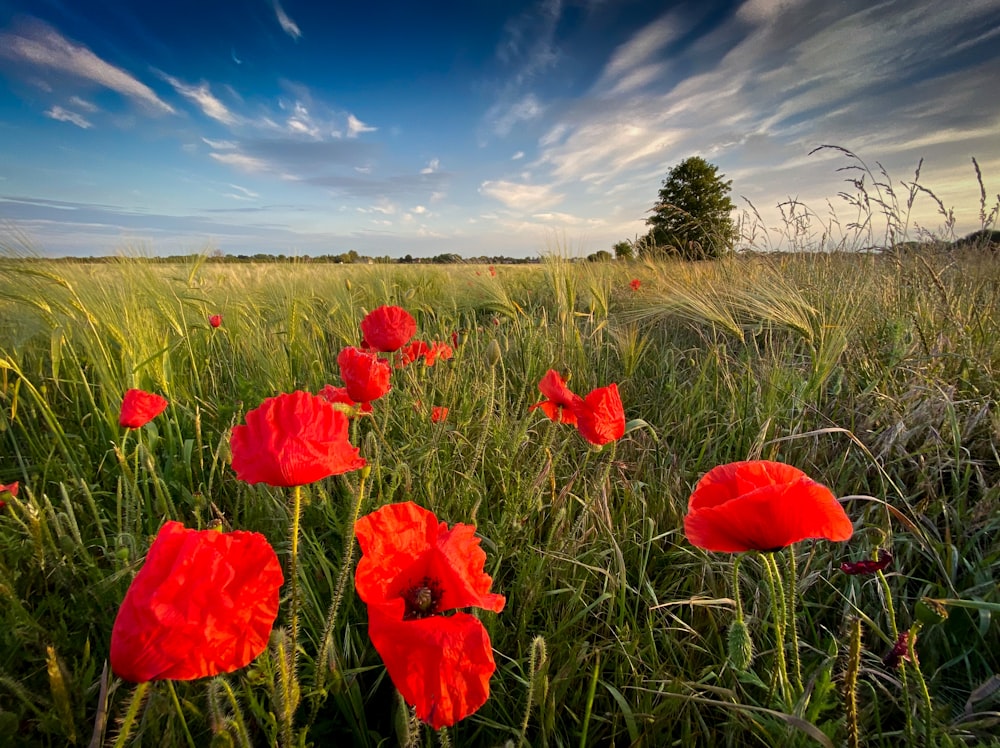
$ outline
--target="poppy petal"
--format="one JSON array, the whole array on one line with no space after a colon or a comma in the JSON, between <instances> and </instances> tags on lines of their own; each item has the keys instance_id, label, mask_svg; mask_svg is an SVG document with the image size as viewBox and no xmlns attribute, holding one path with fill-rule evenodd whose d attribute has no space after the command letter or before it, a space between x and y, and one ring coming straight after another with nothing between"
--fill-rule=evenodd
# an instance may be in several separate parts
<instances>
[{"instance_id":1,"label":"poppy petal","mask_svg":"<svg viewBox=\"0 0 1000 748\"><path fill-rule=\"evenodd\" d=\"M441 611L474 606L500 613L505 603L504 596L488 592L493 581L484 571L486 556L475 533L475 526L457 523L450 530L446 523L438 521L433 513L409 501L385 506L359 519L354 527L363 555L355 571L355 587L365 603L374 604L400 597L405 590L425 578L436 579L442 592L439 607Z\"/></svg>"},{"instance_id":2,"label":"poppy petal","mask_svg":"<svg viewBox=\"0 0 1000 748\"><path fill-rule=\"evenodd\" d=\"M595 389L574 405L573 409L577 417L577 426L580 433L585 439L597 447L619 439L624 434L626 424L623 406L617 386L615 383Z\"/></svg>"},{"instance_id":3,"label":"poppy petal","mask_svg":"<svg viewBox=\"0 0 1000 748\"><path fill-rule=\"evenodd\" d=\"M362 319L360 326L365 342L373 349L382 352L389 352L396 351L408 342L416 334L416 323L413 317L405 310L397 306L382 306L373 310Z\"/></svg>"},{"instance_id":4,"label":"poppy petal","mask_svg":"<svg viewBox=\"0 0 1000 748\"><path fill-rule=\"evenodd\" d=\"M279 592L283 579L277 556L262 534L242 531L229 532L187 530L178 522L169 522L162 526L140 571L133 580L119 610L112 630L110 654L113 671L125 680L138 683L160 679L187 680L231 672L249 664L266 648L278 610Z\"/></svg>"},{"instance_id":5,"label":"poppy petal","mask_svg":"<svg viewBox=\"0 0 1000 748\"><path fill-rule=\"evenodd\" d=\"M284 487L309 484L335 474L340 474L364 467L366 463L348 439L349 418L324 398L301 391L266 399L262 405L246 414L246 424L233 427L230 443L233 467L238 478L252 484L261 483Z\"/></svg>"},{"instance_id":6,"label":"poppy petal","mask_svg":"<svg viewBox=\"0 0 1000 748\"><path fill-rule=\"evenodd\" d=\"M689 509L684 521L686 537L692 544L707 550L724 552L773 551L808 538L825 538L832 541L848 540L853 533L853 525L831 491L792 466L770 461L749 461L718 466L700 480L689 500Z\"/></svg>"},{"instance_id":7,"label":"poppy petal","mask_svg":"<svg viewBox=\"0 0 1000 748\"><path fill-rule=\"evenodd\" d=\"M119 414L119 425L126 428L137 429L143 426L164 411L168 405L168 401L160 395L133 388L128 390L124 395Z\"/></svg>"},{"instance_id":8,"label":"poppy petal","mask_svg":"<svg viewBox=\"0 0 1000 748\"><path fill-rule=\"evenodd\" d=\"M405 701L415 707L417 717L435 729L450 726L479 709L489 697L489 681L496 667L488 634L480 621L468 613L459 613L446 617L438 616L406 621L402 620L403 600L396 600L389 604L369 606L369 637L382 658L391 679Z\"/></svg>"}]
</instances>

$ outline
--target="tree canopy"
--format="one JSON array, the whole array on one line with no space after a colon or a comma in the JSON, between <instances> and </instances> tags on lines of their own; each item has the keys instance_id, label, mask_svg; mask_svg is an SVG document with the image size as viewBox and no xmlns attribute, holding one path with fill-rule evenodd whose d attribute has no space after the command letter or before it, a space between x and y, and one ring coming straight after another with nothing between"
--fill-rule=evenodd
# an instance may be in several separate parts
<instances>
[{"instance_id":1,"label":"tree canopy","mask_svg":"<svg viewBox=\"0 0 1000 748\"><path fill-rule=\"evenodd\" d=\"M650 229L644 244L646 251L661 255L675 255L688 259L706 259L719 257L732 249L738 236L731 213L735 209L729 197L732 180L724 180L724 175L718 174L718 168L699 157L690 157L671 169L664 180L658 194L658 200L646 222Z\"/></svg>"}]
</instances>

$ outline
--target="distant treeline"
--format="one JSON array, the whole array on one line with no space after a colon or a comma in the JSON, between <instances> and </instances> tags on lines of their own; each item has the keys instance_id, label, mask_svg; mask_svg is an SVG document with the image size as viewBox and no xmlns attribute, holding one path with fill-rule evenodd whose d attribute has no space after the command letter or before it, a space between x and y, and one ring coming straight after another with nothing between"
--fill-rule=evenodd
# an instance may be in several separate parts
<instances>
[{"instance_id":1,"label":"distant treeline","mask_svg":"<svg viewBox=\"0 0 1000 748\"><path fill-rule=\"evenodd\" d=\"M540 257L514 258L503 256L482 256L466 258L454 253L443 254L432 257L414 257L408 254L401 258L385 256L372 257L361 255L353 250L345 254L313 256L258 253L251 255L242 254L228 255L218 251L206 255L195 253L180 255L150 256L127 256L127 259L153 263L172 264L200 261L219 264L262 263L343 264L479 264L492 265L535 264L540 262ZM122 261L121 255L85 257L72 256L53 258L22 258L71 263L110 263Z\"/></svg>"}]
</instances>

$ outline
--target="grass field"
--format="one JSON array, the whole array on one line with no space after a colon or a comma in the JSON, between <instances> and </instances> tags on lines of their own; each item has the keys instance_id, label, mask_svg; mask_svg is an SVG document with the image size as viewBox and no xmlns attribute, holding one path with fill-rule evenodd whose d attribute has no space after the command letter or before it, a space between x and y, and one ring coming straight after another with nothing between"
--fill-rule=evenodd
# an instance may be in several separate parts
<instances>
[{"instance_id":1,"label":"grass field","mask_svg":"<svg viewBox=\"0 0 1000 748\"><path fill-rule=\"evenodd\" d=\"M711 263L571 263L555 257L533 267L418 266L159 265L128 259L101 265L66 265L17 259L0 260L0 484L20 483L0 514L0 741L5 745L113 745L130 706L139 708L127 740L150 746L305 745L605 746L994 745L1000 717L1000 535L1000 267L989 253L742 255ZM229 465L229 430L268 396L338 383L337 353L359 341L358 323L368 309L397 304L415 316L422 339L460 340L452 360L395 370L392 391L352 425L351 439L371 465L360 512L410 499L446 521L475 524L504 611L481 613L497 660L488 701L478 712L439 734L413 723L368 638L365 607L349 585L333 629L329 658L317 659L350 534L360 473L348 473L305 486L298 556L301 628L294 677L300 699L292 712L275 647L238 672L206 680L153 682L143 702L133 701L135 687L104 672L114 615L164 520L263 532L288 570L290 491L240 482ZM835 492L855 526L850 542L805 541L773 554L706 553L686 541L683 520L692 488L702 475L720 463L759 458L791 463ZM568 371L577 393L617 382L630 426L623 438L598 450L529 406L542 399L536 385L548 369ZM159 393L171 402L164 414L134 432L117 426L122 395L131 386ZM735 617L734 564L738 558L741 602L756 656L738 668L726 642ZM839 564L873 557L881 548L894 556L884 574L847 576ZM915 661L883 662L901 633L916 630ZM787 690L777 686L778 642L800 673ZM916 616L923 598L942 601L947 620L922 624ZM791 594L776 593L766 584L773 556ZM443 423L430 422L432 404L450 408ZM285 601L277 625L289 624Z\"/></svg>"}]
</instances>

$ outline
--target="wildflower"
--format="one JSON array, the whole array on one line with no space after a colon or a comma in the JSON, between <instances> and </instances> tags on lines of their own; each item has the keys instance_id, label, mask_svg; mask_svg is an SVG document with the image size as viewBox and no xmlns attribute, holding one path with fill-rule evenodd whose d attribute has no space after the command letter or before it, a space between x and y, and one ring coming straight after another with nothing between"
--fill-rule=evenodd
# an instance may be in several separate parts
<instances>
[{"instance_id":1,"label":"wildflower","mask_svg":"<svg viewBox=\"0 0 1000 748\"><path fill-rule=\"evenodd\" d=\"M496 266L490 265L488 268L489 273L491 277L496 277L497 273L495 267Z\"/></svg>"},{"instance_id":2,"label":"wildflower","mask_svg":"<svg viewBox=\"0 0 1000 748\"><path fill-rule=\"evenodd\" d=\"M686 537L692 544L707 550L724 552L775 551L806 538L824 538L834 541L844 541L851 537L853 530L851 522L831 491L793 466L773 461L756 460L731 463L715 467L702 477L689 498L688 511L684 521Z\"/></svg>"},{"instance_id":3,"label":"wildflower","mask_svg":"<svg viewBox=\"0 0 1000 748\"><path fill-rule=\"evenodd\" d=\"M486 557L475 535L475 526L457 523L450 529L431 512L411 502L387 505L357 521L355 531L363 554L355 572L355 585L360 597L368 605L369 635L393 682L407 703L415 705L417 717L437 729L449 726L478 710L489 697L489 680L495 670L490 640L479 618L461 611L445 617L444 612L473 606L500 613L505 604L504 596L489 592L493 580L483 571Z\"/></svg>"},{"instance_id":4,"label":"wildflower","mask_svg":"<svg viewBox=\"0 0 1000 748\"><path fill-rule=\"evenodd\" d=\"M433 406L431 410L431 419L432 423L438 423L446 420L450 408L443 406Z\"/></svg>"},{"instance_id":5,"label":"wildflower","mask_svg":"<svg viewBox=\"0 0 1000 748\"><path fill-rule=\"evenodd\" d=\"M910 649L910 642L911 636L914 646L916 642L916 632L904 631L899 633L898 637L893 647L890 651L883 659L884 666L895 670L903 660L910 662L911 660L909 653Z\"/></svg>"},{"instance_id":6,"label":"wildflower","mask_svg":"<svg viewBox=\"0 0 1000 748\"><path fill-rule=\"evenodd\" d=\"M348 394L355 402L368 403L385 395L391 388L390 382L391 368L389 362L374 354L349 345L338 354L337 362Z\"/></svg>"},{"instance_id":7,"label":"wildflower","mask_svg":"<svg viewBox=\"0 0 1000 748\"><path fill-rule=\"evenodd\" d=\"M638 291L641 286L641 281L638 279L632 279L629 284L632 291Z\"/></svg>"},{"instance_id":8,"label":"wildflower","mask_svg":"<svg viewBox=\"0 0 1000 748\"><path fill-rule=\"evenodd\" d=\"M168 404L167 400L161 396L156 394L137 389L129 389L124 395L119 417L119 425L132 429L140 428L165 410Z\"/></svg>"},{"instance_id":9,"label":"wildflower","mask_svg":"<svg viewBox=\"0 0 1000 748\"><path fill-rule=\"evenodd\" d=\"M399 350L396 355L395 368L403 368L422 356L426 356L430 352L431 348L426 342L419 340L414 340Z\"/></svg>"},{"instance_id":10,"label":"wildflower","mask_svg":"<svg viewBox=\"0 0 1000 748\"><path fill-rule=\"evenodd\" d=\"M359 413L372 413L373 409L370 402L358 403L353 400L348 393L346 387L337 387L327 384L317 394L333 404L346 406L349 412L344 411L350 418Z\"/></svg>"},{"instance_id":11,"label":"wildflower","mask_svg":"<svg viewBox=\"0 0 1000 748\"><path fill-rule=\"evenodd\" d=\"M214 314L209 316L208 320L211 327L216 328L220 327L222 323L222 314Z\"/></svg>"},{"instance_id":12,"label":"wildflower","mask_svg":"<svg viewBox=\"0 0 1000 748\"><path fill-rule=\"evenodd\" d=\"M596 388L587 395L574 401L571 406L576 418L578 431L588 441L596 446L600 446L621 438L625 430L625 416L617 385L613 383L604 387Z\"/></svg>"},{"instance_id":13,"label":"wildflower","mask_svg":"<svg viewBox=\"0 0 1000 748\"><path fill-rule=\"evenodd\" d=\"M111 635L110 656L113 672L127 681L139 683L155 680L188 680L232 672L252 662L267 645L277 615L282 574L276 553L261 533L236 531L230 533L186 529L180 522L168 522L161 527L143 565L129 587L117 615Z\"/></svg>"},{"instance_id":14,"label":"wildflower","mask_svg":"<svg viewBox=\"0 0 1000 748\"><path fill-rule=\"evenodd\" d=\"M6 485L0 485L0 495L7 493L9 493L11 497L16 498L18 493L19 485L18 480ZM0 499L0 509L2 509L6 506L6 502Z\"/></svg>"},{"instance_id":15,"label":"wildflower","mask_svg":"<svg viewBox=\"0 0 1000 748\"><path fill-rule=\"evenodd\" d=\"M877 555L877 559L867 559L854 562L843 562L840 566L840 570L844 573L849 575L872 574L884 570L891 564L893 557L889 551L879 548Z\"/></svg>"},{"instance_id":16,"label":"wildflower","mask_svg":"<svg viewBox=\"0 0 1000 748\"><path fill-rule=\"evenodd\" d=\"M578 422L575 407L578 402L582 402L582 398L571 391L562 376L555 369L550 369L539 382L538 389L547 399L528 407L530 411L539 408L553 421L570 424L575 426Z\"/></svg>"},{"instance_id":17,"label":"wildflower","mask_svg":"<svg viewBox=\"0 0 1000 748\"><path fill-rule=\"evenodd\" d=\"M360 325L363 336L368 345L377 351L386 352L396 351L409 341L416 332L416 323L413 317L405 310L397 306L381 306L368 313L362 320Z\"/></svg>"},{"instance_id":18,"label":"wildflower","mask_svg":"<svg viewBox=\"0 0 1000 748\"><path fill-rule=\"evenodd\" d=\"M301 391L266 399L258 408L246 413L246 424L233 427L230 443L233 467L238 478L252 484L260 483L285 487L308 484L332 475L345 473L365 466L366 462L348 440L348 417L325 398Z\"/></svg>"}]
</instances>

